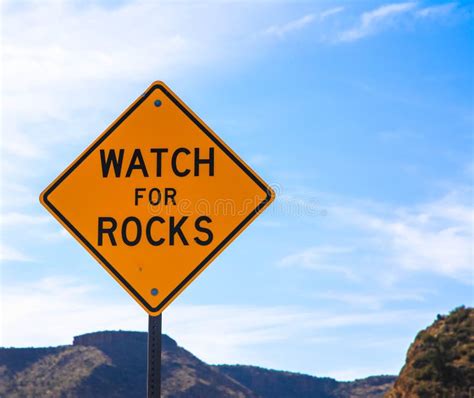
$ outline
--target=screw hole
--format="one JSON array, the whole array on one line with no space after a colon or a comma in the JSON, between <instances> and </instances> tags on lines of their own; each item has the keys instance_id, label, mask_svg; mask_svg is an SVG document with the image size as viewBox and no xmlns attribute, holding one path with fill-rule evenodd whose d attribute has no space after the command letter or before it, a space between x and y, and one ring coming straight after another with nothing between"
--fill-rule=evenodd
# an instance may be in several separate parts
<instances>
[{"instance_id":1,"label":"screw hole","mask_svg":"<svg viewBox=\"0 0 474 398\"><path fill-rule=\"evenodd\" d=\"M158 99L154 101L154 105L157 107L160 107L162 104L161 100Z\"/></svg>"},{"instance_id":2,"label":"screw hole","mask_svg":"<svg viewBox=\"0 0 474 398\"><path fill-rule=\"evenodd\" d=\"M154 288L152 290L151 288L151 293L153 296L157 296L158 294L158 289Z\"/></svg>"}]
</instances>

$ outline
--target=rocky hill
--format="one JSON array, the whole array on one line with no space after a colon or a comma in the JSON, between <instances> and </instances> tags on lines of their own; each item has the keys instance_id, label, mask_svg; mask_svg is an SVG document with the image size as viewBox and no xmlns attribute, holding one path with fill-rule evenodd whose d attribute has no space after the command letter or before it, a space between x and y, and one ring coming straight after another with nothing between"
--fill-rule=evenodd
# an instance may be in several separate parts
<instances>
[{"instance_id":1,"label":"rocky hill","mask_svg":"<svg viewBox=\"0 0 474 398\"><path fill-rule=\"evenodd\" d=\"M98 332L75 337L73 345L50 348L0 348L0 397L5 398L100 398L143 398L146 394L146 351L147 337L146 333L117 331L119 332ZM163 397L184 398L284 398L309 398L381 398L393 383L394 377L387 376L370 378L358 381L342 383L330 378L319 378L306 375L270 370L248 366L212 366L203 362L184 349L178 346L174 340L164 334L162 359Z\"/></svg>"},{"instance_id":2,"label":"rocky hill","mask_svg":"<svg viewBox=\"0 0 474 398\"><path fill-rule=\"evenodd\" d=\"M437 397L462 398L469 398L474 397L474 308L459 307L446 316L439 316L433 324L420 332L408 350L406 362L394 386L387 394L386 398L433 398Z\"/></svg>"}]
</instances>

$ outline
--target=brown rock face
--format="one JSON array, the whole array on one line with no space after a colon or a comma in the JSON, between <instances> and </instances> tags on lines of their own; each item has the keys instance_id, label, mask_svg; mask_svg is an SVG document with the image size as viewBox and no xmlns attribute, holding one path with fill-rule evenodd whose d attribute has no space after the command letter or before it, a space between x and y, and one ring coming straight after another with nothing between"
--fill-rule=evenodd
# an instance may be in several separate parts
<instances>
[{"instance_id":1,"label":"brown rock face","mask_svg":"<svg viewBox=\"0 0 474 398\"><path fill-rule=\"evenodd\" d=\"M437 320L428 328L420 332L408 350L406 362L393 388L387 393L386 398L469 398L474 397L474 308L459 307L446 316L438 316Z\"/></svg>"}]
</instances>

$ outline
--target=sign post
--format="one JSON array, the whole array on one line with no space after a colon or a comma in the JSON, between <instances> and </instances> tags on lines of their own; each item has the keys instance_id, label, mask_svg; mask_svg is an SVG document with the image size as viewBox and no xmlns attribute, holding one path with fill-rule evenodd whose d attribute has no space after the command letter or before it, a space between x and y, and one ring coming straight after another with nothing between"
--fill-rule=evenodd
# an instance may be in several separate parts
<instances>
[{"instance_id":1,"label":"sign post","mask_svg":"<svg viewBox=\"0 0 474 398\"><path fill-rule=\"evenodd\" d=\"M40 194L40 202L135 300L149 313L148 364L148 397L160 397L161 312L273 201L275 195L271 188L175 94L163 82L155 82L139 97Z\"/></svg>"},{"instance_id":2,"label":"sign post","mask_svg":"<svg viewBox=\"0 0 474 398\"><path fill-rule=\"evenodd\" d=\"M161 345L162 323L162 314L158 316L153 316L149 315L148 328L148 342L147 365L147 398L161 398L161 352L162 350Z\"/></svg>"}]
</instances>

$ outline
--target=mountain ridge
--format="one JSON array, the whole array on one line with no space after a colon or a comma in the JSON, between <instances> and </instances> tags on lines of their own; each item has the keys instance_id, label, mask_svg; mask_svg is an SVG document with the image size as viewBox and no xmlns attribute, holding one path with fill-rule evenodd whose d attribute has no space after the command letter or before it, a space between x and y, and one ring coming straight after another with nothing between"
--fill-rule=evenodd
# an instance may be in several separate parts
<instances>
[{"instance_id":1,"label":"mountain ridge","mask_svg":"<svg viewBox=\"0 0 474 398\"><path fill-rule=\"evenodd\" d=\"M72 345L42 348L0 348L0 397L17 398L41 397L54 398L104 397L117 398L133 398L146 396L146 353L147 333L130 331L101 331L75 336ZM376 377L352 382L339 382L334 379L244 365L208 365L180 346L170 336L162 335L162 396L168 398L267 398L292 397L335 398L362 397L379 398L396 379L392 376L384 376L383 383ZM373 390L378 391L375 395L350 395L365 384L363 391Z\"/></svg>"},{"instance_id":2,"label":"mountain ridge","mask_svg":"<svg viewBox=\"0 0 474 398\"><path fill-rule=\"evenodd\" d=\"M433 324L419 332L408 350L405 363L398 377L381 375L347 382L341 382L328 377L320 377L247 365L209 365L178 345L176 341L166 335L162 335L162 398L429 398L440 397L469 398L474 391L474 309L462 306L455 309L448 315L439 315ZM146 371L147 333L128 331L101 331L75 336L71 345L33 348L0 348L0 398L137 398L146 396Z\"/></svg>"}]
</instances>

